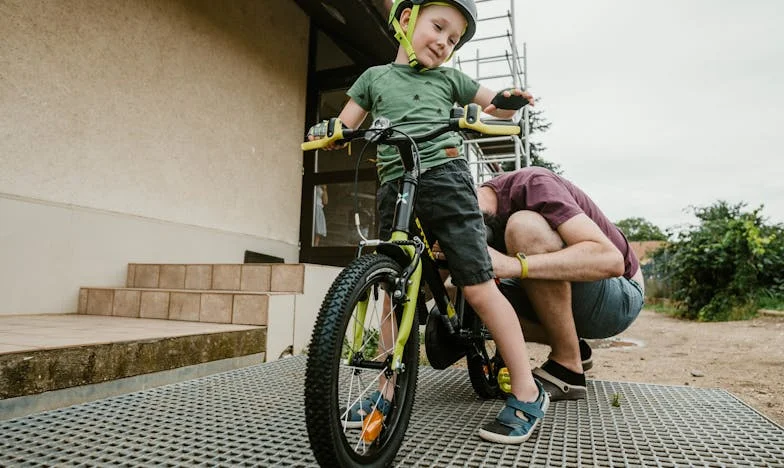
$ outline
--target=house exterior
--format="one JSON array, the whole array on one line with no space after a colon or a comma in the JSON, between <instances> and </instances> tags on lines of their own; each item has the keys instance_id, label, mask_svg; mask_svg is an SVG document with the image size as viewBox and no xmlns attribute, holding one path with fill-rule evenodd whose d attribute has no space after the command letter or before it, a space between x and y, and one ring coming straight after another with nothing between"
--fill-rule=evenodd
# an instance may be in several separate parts
<instances>
[{"instance_id":1,"label":"house exterior","mask_svg":"<svg viewBox=\"0 0 784 468\"><path fill-rule=\"evenodd\" d=\"M366 66L389 61L396 49L384 29L384 2L367 0L318 1L312 0L127 0L0 0L0 229L0 315L76 312L79 287L124 285L127 263L242 263L250 252L275 257L287 262L344 263L353 250L346 217L351 200L344 195L353 181L353 164L332 155L303 154L299 147L306 127L340 108L345 89ZM326 187L331 199L325 206L328 234L315 246L313 231L316 187ZM374 222L375 175L370 162L362 165L360 184L370 230Z\"/></svg>"}]
</instances>

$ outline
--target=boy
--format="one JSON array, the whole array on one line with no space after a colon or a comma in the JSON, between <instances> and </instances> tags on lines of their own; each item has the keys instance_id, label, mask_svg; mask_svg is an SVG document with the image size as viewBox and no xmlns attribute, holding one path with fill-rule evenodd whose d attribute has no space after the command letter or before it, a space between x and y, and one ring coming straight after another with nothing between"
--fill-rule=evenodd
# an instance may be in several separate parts
<instances>
[{"instance_id":1,"label":"boy","mask_svg":"<svg viewBox=\"0 0 784 468\"><path fill-rule=\"evenodd\" d=\"M479 436L486 440L502 443L520 443L528 439L548 408L549 396L533 378L521 329L513 309L494 284L492 266L485 241L484 226L473 182L462 154L462 140L457 133L448 133L419 146L422 171L416 204L417 215L450 260L453 283L462 287L467 300L489 328L511 374L512 393L496 420L480 429ZM456 0L432 2L425 0L395 0L388 20L400 45L394 63L367 69L347 92L350 98L339 116L344 126L357 129L370 111L374 118L382 116L394 123L446 119L455 102L462 106L472 102L480 105L486 113L502 118L510 118L517 109L499 109L493 102L501 104L502 98L519 97L532 101L531 95L516 89L496 94L455 69L440 67L453 53L473 36L476 28L476 7L473 0ZM381 216L380 238L387 239L390 234L398 190L398 180L403 174L403 167L395 147L379 145L377 167L381 185L378 195L379 212ZM365 401L351 409L351 419L360 422L375 402ZM416 135L428 130L428 125L412 124L404 127L405 132ZM378 406L383 413L393 395L388 390Z\"/></svg>"}]
</instances>

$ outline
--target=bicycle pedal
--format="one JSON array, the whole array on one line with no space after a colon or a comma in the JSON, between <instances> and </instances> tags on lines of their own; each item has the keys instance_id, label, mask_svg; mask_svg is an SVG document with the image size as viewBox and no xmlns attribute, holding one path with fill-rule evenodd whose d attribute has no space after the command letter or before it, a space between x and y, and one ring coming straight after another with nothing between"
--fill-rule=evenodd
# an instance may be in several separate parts
<instances>
[{"instance_id":1,"label":"bicycle pedal","mask_svg":"<svg viewBox=\"0 0 784 468\"><path fill-rule=\"evenodd\" d=\"M497 380L500 390L505 393L511 393L512 391L511 380L511 376L509 372L508 368L504 367L499 370L497 377Z\"/></svg>"}]
</instances>

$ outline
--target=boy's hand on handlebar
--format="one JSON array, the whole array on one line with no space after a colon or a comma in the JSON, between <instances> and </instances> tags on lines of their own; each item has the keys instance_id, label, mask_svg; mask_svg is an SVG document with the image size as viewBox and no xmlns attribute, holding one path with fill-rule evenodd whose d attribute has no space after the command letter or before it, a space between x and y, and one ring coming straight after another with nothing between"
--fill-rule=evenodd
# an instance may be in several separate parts
<instances>
[{"instance_id":1,"label":"boy's hand on handlebar","mask_svg":"<svg viewBox=\"0 0 784 468\"><path fill-rule=\"evenodd\" d=\"M308 130L307 137L307 141L313 141L321 139L326 137L329 121L325 120L314 125ZM335 144L337 143L331 143L321 149L328 150L335 150L344 148L348 143Z\"/></svg>"},{"instance_id":2,"label":"boy's hand on handlebar","mask_svg":"<svg viewBox=\"0 0 784 468\"><path fill-rule=\"evenodd\" d=\"M530 92L521 90L517 88L511 89L505 90L497 95L495 99L483 110L484 113L491 114L495 113L499 109L510 109L510 107L501 105L501 101L508 98L510 101L519 100L520 97L528 102L518 106L520 108L527 104L533 106L535 105L535 100L533 96Z\"/></svg>"},{"instance_id":3,"label":"boy's hand on handlebar","mask_svg":"<svg viewBox=\"0 0 784 468\"><path fill-rule=\"evenodd\" d=\"M333 150L337 150L345 148L348 145L345 142L340 144L332 143L320 149L332 151ZM324 137L318 137L310 135L308 137L308 141L314 141L322 138Z\"/></svg>"}]
</instances>

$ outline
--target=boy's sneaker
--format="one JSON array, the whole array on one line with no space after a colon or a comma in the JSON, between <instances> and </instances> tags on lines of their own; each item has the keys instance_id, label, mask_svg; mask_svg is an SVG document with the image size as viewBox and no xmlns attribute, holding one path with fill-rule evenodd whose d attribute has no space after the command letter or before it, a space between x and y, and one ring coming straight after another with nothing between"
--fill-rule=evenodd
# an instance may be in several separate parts
<instances>
[{"instance_id":1,"label":"boy's sneaker","mask_svg":"<svg viewBox=\"0 0 784 468\"><path fill-rule=\"evenodd\" d=\"M358 428L362 428L363 422L365 417L373 412L374 409L378 409L384 417L387 415L391 407L391 402L382 397L380 391L375 391L369 397L357 402L348 410L344 409L341 412L341 418L344 428L351 429Z\"/></svg>"},{"instance_id":2,"label":"boy's sneaker","mask_svg":"<svg viewBox=\"0 0 784 468\"><path fill-rule=\"evenodd\" d=\"M550 398L540 383L536 382L539 392L537 400L531 403L519 401L513 396L508 397L504 407L493 422L486 425L479 430L479 437L487 441L505 444L520 444L529 438L543 417L549 405Z\"/></svg>"}]
</instances>

